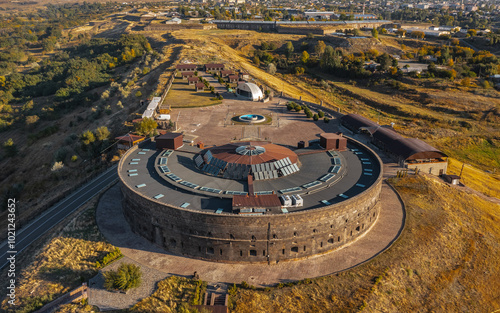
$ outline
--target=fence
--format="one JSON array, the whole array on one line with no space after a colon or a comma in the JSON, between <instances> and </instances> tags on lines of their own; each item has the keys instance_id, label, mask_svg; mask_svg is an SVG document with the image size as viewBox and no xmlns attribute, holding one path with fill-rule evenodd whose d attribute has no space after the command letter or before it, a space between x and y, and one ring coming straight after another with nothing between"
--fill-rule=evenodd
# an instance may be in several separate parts
<instances>
[{"instance_id":1,"label":"fence","mask_svg":"<svg viewBox=\"0 0 500 313\"><path fill-rule=\"evenodd\" d=\"M88 287L86 283L79 287L67 293L53 301L45 305L39 310L35 311L35 313L47 313L55 311L60 305L70 303L82 299L87 298L88 294Z\"/></svg>"}]
</instances>

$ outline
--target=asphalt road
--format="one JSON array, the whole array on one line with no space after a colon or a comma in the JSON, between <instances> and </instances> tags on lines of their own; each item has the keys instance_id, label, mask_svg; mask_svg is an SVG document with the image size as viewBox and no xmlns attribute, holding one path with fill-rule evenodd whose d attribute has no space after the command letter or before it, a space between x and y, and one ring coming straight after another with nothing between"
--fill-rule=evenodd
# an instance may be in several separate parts
<instances>
[{"instance_id":1,"label":"asphalt road","mask_svg":"<svg viewBox=\"0 0 500 313\"><path fill-rule=\"evenodd\" d=\"M46 211L40 216L21 229L16 231L15 235L15 246L10 248L7 240L3 241L0 246L0 269L2 269L10 263L9 257L20 253L35 241L69 215L75 211L96 195L112 182L118 180L117 165L116 164L62 200Z\"/></svg>"}]
</instances>

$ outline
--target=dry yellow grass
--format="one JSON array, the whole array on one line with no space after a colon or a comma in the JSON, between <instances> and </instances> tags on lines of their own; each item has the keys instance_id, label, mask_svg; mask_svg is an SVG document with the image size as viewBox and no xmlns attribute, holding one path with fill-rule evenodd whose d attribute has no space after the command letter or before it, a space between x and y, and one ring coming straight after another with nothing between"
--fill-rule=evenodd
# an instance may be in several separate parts
<instances>
[{"instance_id":1,"label":"dry yellow grass","mask_svg":"<svg viewBox=\"0 0 500 313\"><path fill-rule=\"evenodd\" d=\"M500 180L498 174L495 177L493 174L487 173L474 167L470 165L466 164L463 169L462 174L462 181L465 185L470 187L488 196L495 197L500 199ZM462 168L463 163L453 158L448 158L448 174L460 175Z\"/></svg>"},{"instance_id":2,"label":"dry yellow grass","mask_svg":"<svg viewBox=\"0 0 500 313\"><path fill-rule=\"evenodd\" d=\"M96 274L95 262L99 260L115 248L105 241L95 222L95 201L90 207L80 215L73 218L61 232L54 235L38 254L36 250L32 252L31 261L27 265L22 262L17 265L19 270L16 293L18 301L17 310L24 312L29 312L52 300L76 287ZM7 310L7 304L4 300L1 305L0 310Z\"/></svg>"},{"instance_id":3,"label":"dry yellow grass","mask_svg":"<svg viewBox=\"0 0 500 313\"><path fill-rule=\"evenodd\" d=\"M202 31L190 30L189 32L183 31L174 32L174 37L184 40L186 44L183 57L192 60L200 60L202 64L206 61L213 60L223 61L232 63L235 67L240 68L246 71L252 76L260 80L273 89L279 91L284 90L285 94L298 98L302 97L303 100L319 103L319 99L307 90L291 84L252 65L244 54L237 50L227 45L225 41L227 38L217 36L222 30L208 31ZM234 31L230 33L244 40L256 41L255 32L243 31ZM285 36L281 35L266 38L266 41L279 40L284 40ZM259 45L262 39L258 39ZM289 41L295 39L290 37ZM291 36L299 38L301 36Z\"/></svg>"},{"instance_id":4,"label":"dry yellow grass","mask_svg":"<svg viewBox=\"0 0 500 313\"><path fill-rule=\"evenodd\" d=\"M144 312L162 312L167 313L188 312L189 304L199 304L200 293L202 296L206 287L205 283L191 279L173 276L163 280L158 283L157 290L149 297L142 300L128 311L137 313Z\"/></svg>"},{"instance_id":5,"label":"dry yellow grass","mask_svg":"<svg viewBox=\"0 0 500 313\"><path fill-rule=\"evenodd\" d=\"M470 195L426 176L411 176L406 178L393 181L406 203L407 213L407 223L405 231L391 249L368 263L345 273L312 280L312 284L298 284L292 287L276 288L267 291L259 290L238 289L236 295L232 299L232 313L277 312L353 312L363 310L367 312L491 312L500 308L500 299L497 294L500 289L500 260L497 256L500 251L500 206L487 201L474 195Z\"/></svg>"}]
</instances>

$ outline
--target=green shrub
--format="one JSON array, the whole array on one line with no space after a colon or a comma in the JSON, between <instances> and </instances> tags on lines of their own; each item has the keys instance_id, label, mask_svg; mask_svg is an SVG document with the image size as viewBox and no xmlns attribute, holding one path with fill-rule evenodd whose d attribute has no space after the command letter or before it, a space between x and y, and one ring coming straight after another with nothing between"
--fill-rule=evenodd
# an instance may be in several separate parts
<instances>
[{"instance_id":1,"label":"green shrub","mask_svg":"<svg viewBox=\"0 0 500 313\"><path fill-rule=\"evenodd\" d=\"M130 289L138 287L142 281L142 273L139 267L133 264L122 263L119 267L117 271L108 271L103 274L105 279L104 286L107 290L119 290L126 291Z\"/></svg>"},{"instance_id":2,"label":"green shrub","mask_svg":"<svg viewBox=\"0 0 500 313\"><path fill-rule=\"evenodd\" d=\"M324 123L329 123L330 121L331 120L327 117L324 117L323 121L324 119Z\"/></svg>"},{"instance_id":3,"label":"green shrub","mask_svg":"<svg viewBox=\"0 0 500 313\"><path fill-rule=\"evenodd\" d=\"M313 116L313 120L316 121L320 120L319 119L319 118L318 114L314 114Z\"/></svg>"},{"instance_id":4,"label":"green shrub","mask_svg":"<svg viewBox=\"0 0 500 313\"><path fill-rule=\"evenodd\" d=\"M325 113L324 112L320 110L319 112L318 110L318 114L319 118L321 118L325 117Z\"/></svg>"},{"instance_id":5,"label":"green shrub","mask_svg":"<svg viewBox=\"0 0 500 313\"><path fill-rule=\"evenodd\" d=\"M105 266L114 261L119 259L124 256L123 255L120 250L119 248L114 248L116 249L106 255L100 262L98 260L95 264L95 267L98 269L105 267ZM76 155L71 158L73 161L73 157L76 157Z\"/></svg>"}]
</instances>

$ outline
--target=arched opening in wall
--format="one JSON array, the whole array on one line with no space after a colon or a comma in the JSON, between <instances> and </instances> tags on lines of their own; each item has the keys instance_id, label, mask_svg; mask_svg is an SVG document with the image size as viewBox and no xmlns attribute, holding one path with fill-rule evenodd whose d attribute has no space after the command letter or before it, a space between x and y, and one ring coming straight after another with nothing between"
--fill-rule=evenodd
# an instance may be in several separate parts
<instances>
[{"instance_id":1,"label":"arched opening in wall","mask_svg":"<svg viewBox=\"0 0 500 313\"><path fill-rule=\"evenodd\" d=\"M230 238L230 239L234 240L235 238L233 234L229 234Z\"/></svg>"},{"instance_id":2,"label":"arched opening in wall","mask_svg":"<svg viewBox=\"0 0 500 313\"><path fill-rule=\"evenodd\" d=\"M222 253L222 249L220 249L220 255L224 254Z\"/></svg>"},{"instance_id":3,"label":"arched opening in wall","mask_svg":"<svg viewBox=\"0 0 500 313\"><path fill-rule=\"evenodd\" d=\"M313 233L316 233L318 231L315 229L313 229Z\"/></svg>"},{"instance_id":4,"label":"arched opening in wall","mask_svg":"<svg viewBox=\"0 0 500 313\"><path fill-rule=\"evenodd\" d=\"M323 247L323 242L320 242L320 247Z\"/></svg>"},{"instance_id":5,"label":"arched opening in wall","mask_svg":"<svg viewBox=\"0 0 500 313\"><path fill-rule=\"evenodd\" d=\"M252 241L256 241L256 237L252 235Z\"/></svg>"},{"instance_id":6,"label":"arched opening in wall","mask_svg":"<svg viewBox=\"0 0 500 313\"><path fill-rule=\"evenodd\" d=\"M255 250L249 250L249 255L252 256L257 256L257 251Z\"/></svg>"},{"instance_id":7,"label":"arched opening in wall","mask_svg":"<svg viewBox=\"0 0 500 313\"><path fill-rule=\"evenodd\" d=\"M334 243L334 239L332 238L330 239L328 239L328 243L333 244Z\"/></svg>"},{"instance_id":8,"label":"arched opening in wall","mask_svg":"<svg viewBox=\"0 0 500 313\"><path fill-rule=\"evenodd\" d=\"M208 254L212 254L213 256L214 252L214 248L212 247L207 247L206 253Z\"/></svg>"},{"instance_id":9,"label":"arched opening in wall","mask_svg":"<svg viewBox=\"0 0 500 313\"><path fill-rule=\"evenodd\" d=\"M243 254L241 249L240 252L240 256L244 255Z\"/></svg>"},{"instance_id":10,"label":"arched opening in wall","mask_svg":"<svg viewBox=\"0 0 500 313\"><path fill-rule=\"evenodd\" d=\"M273 239L277 239L278 238L276 234L273 234Z\"/></svg>"},{"instance_id":11,"label":"arched opening in wall","mask_svg":"<svg viewBox=\"0 0 500 313\"><path fill-rule=\"evenodd\" d=\"M201 252L201 246L199 246L199 252Z\"/></svg>"},{"instance_id":12,"label":"arched opening in wall","mask_svg":"<svg viewBox=\"0 0 500 313\"><path fill-rule=\"evenodd\" d=\"M296 245L295 247L291 247L291 252L293 252L298 253L299 251L299 249Z\"/></svg>"},{"instance_id":13,"label":"arched opening in wall","mask_svg":"<svg viewBox=\"0 0 500 313\"><path fill-rule=\"evenodd\" d=\"M170 240L170 244L172 247L176 247L177 243L175 239L171 238Z\"/></svg>"},{"instance_id":14,"label":"arched opening in wall","mask_svg":"<svg viewBox=\"0 0 500 313\"><path fill-rule=\"evenodd\" d=\"M341 238L342 237L338 236L338 242L340 242Z\"/></svg>"},{"instance_id":15,"label":"arched opening in wall","mask_svg":"<svg viewBox=\"0 0 500 313\"><path fill-rule=\"evenodd\" d=\"M263 250L263 256L266 256L266 250Z\"/></svg>"},{"instance_id":16,"label":"arched opening in wall","mask_svg":"<svg viewBox=\"0 0 500 313\"><path fill-rule=\"evenodd\" d=\"M351 229L350 234L352 237L352 231Z\"/></svg>"},{"instance_id":17,"label":"arched opening in wall","mask_svg":"<svg viewBox=\"0 0 500 313\"><path fill-rule=\"evenodd\" d=\"M348 219L347 218L345 222L348 223Z\"/></svg>"},{"instance_id":18,"label":"arched opening in wall","mask_svg":"<svg viewBox=\"0 0 500 313\"><path fill-rule=\"evenodd\" d=\"M295 231L293 235L294 237L298 236L298 233L296 232Z\"/></svg>"},{"instance_id":19,"label":"arched opening in wall","mask_svg":"<svg viewBox=\"0 0 500 313\"><path fill-rule=\"evenodd\" d=\"M373 215L374 218L376 213L376 212L374 212Z\"/></svg>"},{"instance_id":20,"label":"arched opening in wall","mask_svg":"<svg viewBox=\"0 0 500 313\"><path fill-rule=\"evenodd\" d=\"M303 246L303 251L306 251L306 246Z\"/></svg>"},{"instance_id":21,"label":"arched opening in wall","mask_svg":"<svg viewBox=\"0 0 500 313\"><path fill-rule=\"evenodd\" d=\"M356 229L356 231L360 231L360 226L357 226Z\"/></svg>"},{"instance_id":22,"label":"arched opening in wall","mask_svg":"<svg viewBox=\"0 0 500 313\"><path fill-rule=\"evenodd\" d=\"M331 223L330 228L333 228L333 224L332 225Z\"/></svg>"},{"instance_id":23,"label":"arched opening in wall","mask_svg":"<svg viewBox=\"0 0 500 313\"><path fill-rule=\"evenodd\" d=\"M285 249L282 249L282 254L285 255Z\"/></svg>"}]
</instances>

